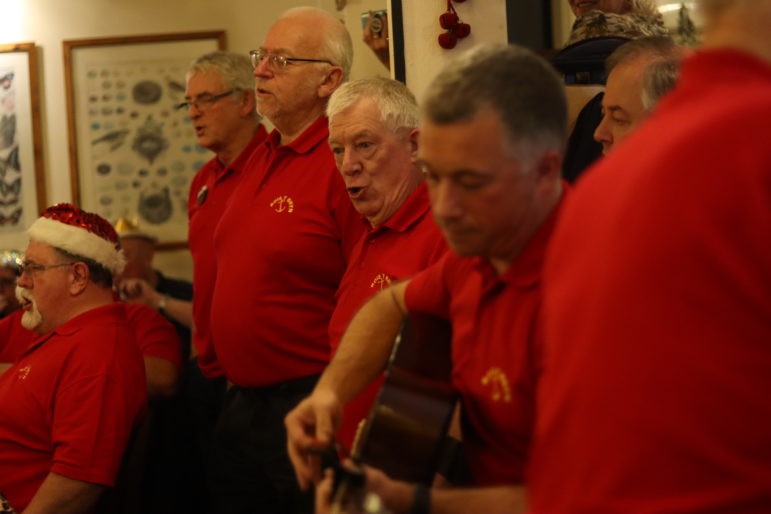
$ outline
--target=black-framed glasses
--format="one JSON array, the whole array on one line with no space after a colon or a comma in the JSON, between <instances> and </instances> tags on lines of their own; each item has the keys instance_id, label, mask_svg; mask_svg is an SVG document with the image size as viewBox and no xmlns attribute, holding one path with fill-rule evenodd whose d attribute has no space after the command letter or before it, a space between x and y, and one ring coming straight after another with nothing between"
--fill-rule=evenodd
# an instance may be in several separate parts
<instances>
[{"instance_id":1,"label":"black-framed glasses","mask_svg":"<svg viewBox=\"0 0 771 514\"><path fill-rule=\"evenodd\" d=\"M249 53L252 65L256 69L261 64L263 60L268 59L268 68L274 72L278 72L283 71L289 62L311 62L326 63L332 65L334 64L330 60L315 59L291 58L276 54L270 53L261 49L259 50L251 50Z\"/></svg>"},{"instance_id":2,"label":"black-framed glasses","mask_svg":"<svg viewBox=\"0 0 771 514\"><path fill-rule=\"evenodd\" d=\"M192 106L196 108L199 111L203 111L215 102L234 93L237 89L232 89L223 93L215 95L209 95L207 94L201 95L194 100L187 101L180 103L174 107L178 110L187 109Z\"/></svg>"},{"instance_id":3,"label":"black-framed glasses","mask_svg":"<svg viewBox=\"0 0 771 514\"><path fill-rule=\"evenodd\" d=\"M77 261L62 263L45 265L32 262L33 261L24 261L21 265L20 272L20 276L26 273L27 274L33 277L40 272L50 269L60 267L74 265Z\"/></svg>"}]
</instances>

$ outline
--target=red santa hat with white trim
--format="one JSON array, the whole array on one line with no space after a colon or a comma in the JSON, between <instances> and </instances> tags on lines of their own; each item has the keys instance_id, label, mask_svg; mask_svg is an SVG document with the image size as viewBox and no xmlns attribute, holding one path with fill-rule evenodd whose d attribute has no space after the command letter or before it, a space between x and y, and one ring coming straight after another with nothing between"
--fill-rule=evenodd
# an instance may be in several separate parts
<instances>
[{"instance_id":1,"label":"red santa hat with white trim","mask_svg":"<svg viewBox=\"0 0 771 514\"><path fill-rule=\"evenodd\" d=\"M126 262L125 256L120 248L118 236L110 223L96 214L84 211L70 204L62 203L48 207L34 223L27 229L27 234L31 240L38 242L45 243L75 255L91 259L105 267L115 276L122 272Z\"/></svg>"}]
</instances>

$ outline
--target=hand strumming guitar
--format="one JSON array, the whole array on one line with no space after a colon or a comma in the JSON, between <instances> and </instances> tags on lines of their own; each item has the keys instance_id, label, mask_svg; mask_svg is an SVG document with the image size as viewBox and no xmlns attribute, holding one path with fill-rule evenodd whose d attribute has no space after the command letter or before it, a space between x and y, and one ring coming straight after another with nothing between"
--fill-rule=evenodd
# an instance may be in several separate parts
<instances>
[{"instance_id":1,"label":"hand strumming guitar","mask_svg":"<svg viewBox=\"0 0 771 514\"><path fill-rule=\"evenodd\" d=\"M316 389L313 394L304 400L284 418L287 431L287 447L290 459L294 467L298 482L302 490L307 490L310 485L318 483L321 478L321 471L320 467L321 453L333 445L335 432L339 423L342 411L342 404L334 393Z\"/></svg>"}]
</instances>

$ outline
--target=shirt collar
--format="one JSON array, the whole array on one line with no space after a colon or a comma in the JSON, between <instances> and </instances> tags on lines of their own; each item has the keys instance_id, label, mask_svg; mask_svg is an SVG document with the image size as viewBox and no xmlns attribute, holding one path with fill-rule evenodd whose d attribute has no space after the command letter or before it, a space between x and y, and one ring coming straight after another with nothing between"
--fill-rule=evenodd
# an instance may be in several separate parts
<instances>
[{"instance_id":1,"label":"shirt collar","mask_svg":"<svg viewBox=\"0 0 771 514\"><path fill-rule=\"evenodd\" d=\"M570 194L570 186L563 180L563 190L561 198L553 210L526 244L522 251L515 259L502 275L498 275L490 262L487 258L477 257L473 258L475 267L482 276L484 287L488 289L494 287L497 283L502 283L523 289L535 286L540 280L545 253L553 231L566 197Z\"/></svg>"},{"instance_id":2,"label":"shirt collar","mask_svg":"<svg viewBox=\"0 0 771 514\"><path fill-rule=\"evenodd\" d=\"M236 158L228 166L224 166L215 158L215 180L219 180L225 176L229 172L240 172L245 168L248 161L256 147L266 139L268 134L264 126L260 123L256 132L247 145Z\"/></svg>"},{"instance_id":3,"label":"shirt collar","mask_svg":"<svg viewBox=\"0 0 771 514\"><path fill-rule=\"evenodd\" d=\"M25 355L42 345L55 336L70 336L76 333L85 326L93 324L97 319L101 322L120 322L126 320L123 304L117 301L110 304L90 310L73 318L46 334L36 336L31 341L24 352ZM21 323L20 316L17 323Z\"/></svg>"},{"instance_id":4,"label":"shirt collar","mask_svg":"<svg viewBox=\"0 0 771 514\"><path fill-rule=\"evenodd\" d=\"M428 196L427 187L425 182L421 182L416 189L412 192L401 206L396 211L393 215L380 225L371 230L375 232L382 228L401 232L405 232L422 219L430 210L430 204Z\"/></svg>"},{"instance_id":5,"label":"shirt collar","mask_svg":"<svg viewBox=\"0 0 771 514\"><path fill-rule=\"evenodd\" d=\"M100 324L106 322L121 322L125 321L125 314L122 303L116 302L110 304L92 309L78 315L56 328L52 331L52 335L69 336L74 334L83 328L99 321Z\"/></svg>"},{"instance_id":6,"label":"shirt collar","mask_svg":"<svg viewBox=\"0 0 771 514\"><path fill-rule=\"evenodd\" d=\"M325 116L321 116L304 130L300 135L287 145L282 146L298 154L305 154L310 152L321 143L325 142L328 138L328 120ZM280 143L281 139L281 135L275 128L269 135L266 142L271 150L275 150L282 147Z\"/></svg>"}]
</instances>

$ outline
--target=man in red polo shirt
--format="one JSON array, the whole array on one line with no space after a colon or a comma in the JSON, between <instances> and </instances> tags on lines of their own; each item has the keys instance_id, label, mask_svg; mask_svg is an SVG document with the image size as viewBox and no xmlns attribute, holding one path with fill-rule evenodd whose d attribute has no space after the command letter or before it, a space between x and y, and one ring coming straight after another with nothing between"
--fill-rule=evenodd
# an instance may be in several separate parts
<instances>
[{"instance_id":1,"label":"man in red polo shirt","mask_svg":"<svg viewBox=\"0 0 771 514\"><path fill-rule=\"evenodd\" d=\"M298 8L287 11L270 27L260 48L251 52L256 82L257 108L276 128L249 161L244 177L220 219L213 238L217 261L217 277L212 299L211 328L218 360L231 384L215 429L212 473L215 477L216 512L310 512L313 498L300 495L285 449L284 415L310 392L329 359L330 349L327 329L335 303L335 295L353 245L366 227L353 208L327 143L328 129L324 111L330 95L347 79L353 57L350 36L337 18L318 8Z\"/></svg>"},{"instance_id":2,"label":"man in red polo shirt","mask_svg":"<svg viewBox=\"0 0 771 514\"><path fill-rule=\"evenodd\" d=\"M408 278L438 260L447 251L447 245L431 215L426 186L417 163L418 107L414 97L404 84L391 79L374 78L358 80L344 84L333 94L327 107L329 122L329 143L354 207L371 225L355 247L337 293L337 302L329 327L331 348L334 353L351 318L366 300L392 283ZM359 422L368 415L381 381L377 380L345 406L345 412L337 439L350 450Z\"/></svg>"},{"instance_id":3,"label":"man in red polo shirt","mask_svg":"<svg viewBox=\"0 0 771 514\"><path fill-rule=\"evenodd\" d=\"M140 304L122 304L122 308L134 334L136 342L144 361L148 397L165 397L173 395L177 388L179 376L181 372L181 346L174 327L162 316L148 307ZM35 331L25 328L22 322L24 311L18 310L0 321L0 373L25 353L30 344L39 338Z\"/></svg>"},{"instance_id":4,"label":"man in red polo shirt","mask_svg":"<svg viewBox=\"0 0 771 514\"><path fill-rule=\"evenodd\" d=\"M199 170L192 182L188 202L189 229L188 241L194 264L193 277L194 295L190 315L194 324L192 354L194 358L188 363L185 395L191 410L201 462L187 462L196 468L195 474L204 475L208 465L212 434L222 403L226 380L215 350L210 318L217 264L213 242L215 229L225 209L246 172L246 163L268 135L255 109L254 76L248 56L231 52L213 52L197 58L188 69L185 102L179 106L187 109L200 145L214 152L215 156ZM173 316L181 306L169 297L163 306L165 312ZM206 505L208 499L203 492L194 499Z\"/></svg>"},{"instance_id":5,"label":"man in red polo shirt","mask_svg":"<svg viewBox=\"0 0 771 514\"><path fill-rule=\"evenodd\" d=\"M678 85L660 103L650 119L591 171L577 189L557 227L544 270L544 371L539 389L536 432L529 482L533 513L600 512L754 513L771 512L771 253L771 29L771 0L704 0L705 30L702 48L682 64Z\"/></svg>"},{"instance_id":6,"label":"man in red polo shirt","mask_svg":"<svg viewBox=\"0 0 771 514\"><path fill-rule=\"evenodd\" d=\"M118 238L108 221L67 204L60 204L49 208L28 229L30 240L21 276L18 282L23 310L22 325L40 335L0 378L0 489L18 512L86 512L94 504L105 486L113 485L130 434L146 404L146 395L142 359L121 304L114 302L112 290L113 275L120 273L125 261L117 246Z\"/></svg>"},{"instance_id":7,"label":"man in red polo shirt","mask_svg":"<svg viewBox=\"0 0 771 514\"><path fill-rule=\"evenodd\" d=\"M452 250L433 266L375 295L354 317L335 356L312 394L286 418L290 455L303 487L319 477L313 465L315 452L331 442L342 406L384 368L402 319L406 312L423 312L450 319L453 330L452 352L453 382L461 397L461 426L474 488L433 491L388 479L381 473L367 471L368 484L393 512L510 512L522 504L522 485L533 421L534 391L538 369L539 335L536 323L539 310L541 262L564 191L560 176L561 156L566 136L566 101L560 79L546 62L523 48L485 45L465 54L445 68L430 85L423 106L418 159L426 175L433 214Z\"/></svg>"}]
</instances>

